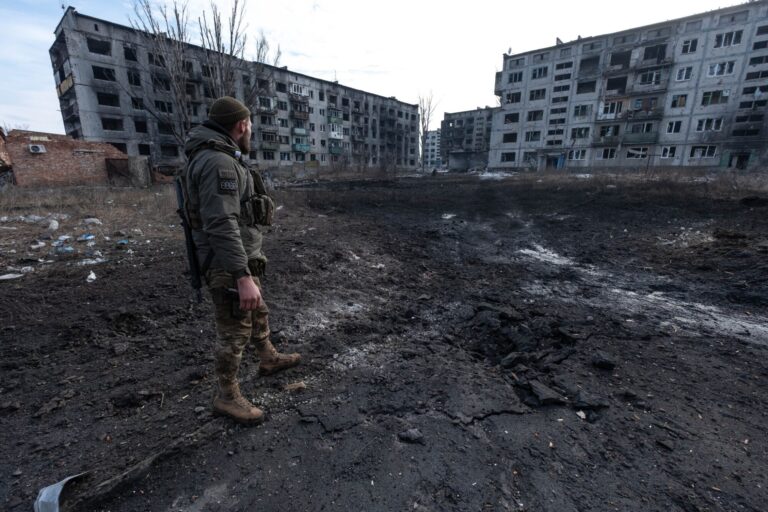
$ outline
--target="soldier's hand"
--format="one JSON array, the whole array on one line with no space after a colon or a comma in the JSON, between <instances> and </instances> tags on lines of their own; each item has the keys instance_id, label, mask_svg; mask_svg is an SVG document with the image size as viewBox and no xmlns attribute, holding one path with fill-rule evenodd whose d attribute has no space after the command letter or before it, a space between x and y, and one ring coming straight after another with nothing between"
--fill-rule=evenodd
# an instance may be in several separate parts
<instances>
[{"instance_id":1,"label":"soldier's hand","mask_svg":"<svg viewBox=\"0 0 768 512\"><path fill-rule=\"evenodd\" d=\"M261 294L259 289L253 281L252 276L245 276L238 279L237 282L238 292L240 300L240 309L244 311L250 311L258 308L262 300Z\"/></svg>"}]
</instances>

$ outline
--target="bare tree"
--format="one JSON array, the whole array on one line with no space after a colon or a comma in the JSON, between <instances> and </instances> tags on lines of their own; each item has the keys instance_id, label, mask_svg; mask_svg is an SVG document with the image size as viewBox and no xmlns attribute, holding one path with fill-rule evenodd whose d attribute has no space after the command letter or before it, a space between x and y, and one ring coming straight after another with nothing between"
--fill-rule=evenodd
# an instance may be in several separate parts
<instances>
[{"instance_id":1,"label":"bare tree","mask_svg":"<svg viewBox=\"0 0 768 512\"><path fill-rule=\"evenodd\" d=\"M200 49L193 46L190 25L190 17L186 1L174 0L167 5L159 0L134 0L134 16L130 22L148 53L146 70L150 75L154 90L169 101L159 100L143 107L171 133L179 144L183 144L189 131L193 127L198 108L202 106L201 96L213 98L226 95L238 97L252 110L259 98L271 88L271 68L266 64L270 57L270 46L263 32L257 37L253 61L247 60L247 31L245 2L236 0L226 20L213 0L210 4L210 15L204 11L198 19ZM279 46L272 59L272 66L276 66L281 54ZM202 66L201 72L194 71L193 60L198 60ZM203 85L203 92L197 85L201 78Z\"/></svg>"},{"instance_id":2,"label":"bare tree","mask_svg":"<svg viewBox=\"0 0 768 512\"><path fill-rule=\"evenodd\" d=\"M438 104L434 100L433 93L430 91L428 95L424 96L419 95L419 111L421 134L421 146L422 172L425 172L426 160L426 151L427 133L429 129L432 117Z\"/></svg>"}]
</instances>

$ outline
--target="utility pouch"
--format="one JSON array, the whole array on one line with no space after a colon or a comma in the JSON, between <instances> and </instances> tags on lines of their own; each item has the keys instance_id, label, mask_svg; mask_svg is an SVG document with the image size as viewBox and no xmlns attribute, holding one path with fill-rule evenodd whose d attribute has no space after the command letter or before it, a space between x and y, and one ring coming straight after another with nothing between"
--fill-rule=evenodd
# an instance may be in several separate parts
<instances>
[{"instance_id":1,"label":"utility pouch","mask_svg":"<svg viewBox=\"0 0 768 512\"><path fill-rule=\"evenodd\" d=\"M268 195L263 195L259 194L253 196L249 199L252 218L252 222L256 225L269 226L272 224L274 215L275 207L274 203Z\"/></svg>"}]
</instances>

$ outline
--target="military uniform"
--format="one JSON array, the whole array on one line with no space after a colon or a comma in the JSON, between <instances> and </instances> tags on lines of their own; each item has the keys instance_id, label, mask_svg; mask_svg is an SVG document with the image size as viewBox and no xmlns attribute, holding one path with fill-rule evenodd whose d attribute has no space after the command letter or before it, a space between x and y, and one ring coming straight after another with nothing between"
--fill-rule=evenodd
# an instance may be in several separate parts
<instances>
[{"instance_id":1,"label":"military uniform","mask_svg":"<svg viewBox=\"0 0 768 512\"><path fill-rule=\"evenodd\" d=\"M260 357L260 372L266 374L296 365L299 360L298 354L284 355L277 353L269 339L268 308L262 298L255 310L245 311L240 309L237 280L250 275L255 285L261 290L260 278L263 274L267 259L262 252L262 234L257 224L267 222L265 208L271 204L259 176L252 173L241 160L240 149L224 127L210 120L190 131L185 147L189 162L185 171L185 183L188 215L192 224L194 241L214 307L218 339L215 350L215 368L220 390L234 387L238 398L237 374L244 351L249 343L254 345Z\"/></svg>"}]
</instances>

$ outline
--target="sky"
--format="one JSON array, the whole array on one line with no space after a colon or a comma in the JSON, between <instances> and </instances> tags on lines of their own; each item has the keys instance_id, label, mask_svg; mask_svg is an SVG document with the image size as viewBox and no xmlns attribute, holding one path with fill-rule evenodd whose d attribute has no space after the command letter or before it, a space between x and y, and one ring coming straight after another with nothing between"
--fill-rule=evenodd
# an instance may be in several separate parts
<instances>
[{"instance_id":1,"label":"sky","mask_svg":"<svg viewBox=\"0 0 768 512\"><path fill-rule=\"evenodd\" d=\"M504 52L520 53L554 45L557 37L565 42L673 19L742 3L734 0L689 0L599 1L595 0L565 1L475 0L468 2L437 0L246 0L247 30L252 40L262 31L273 47L280 46L282 53L279 64L295 71L414 104L431 94L436 105L430 128L438 128L445 112L456 112L498 104L494 91L495 73L501 70ZM71 4L57 0L0 0L0 34L4 34L0 66L4 71L0 86L0 126L63 134L63 128L48 51L54 39L53 32L63 13L62 5L75 7L80 13L129 26L133 10L133 0L80 0ZM187 0L194 19L210 6L209 0ZM231 0L220 0L216 3L225 11Z\"/></svg>"}]
</instances>

